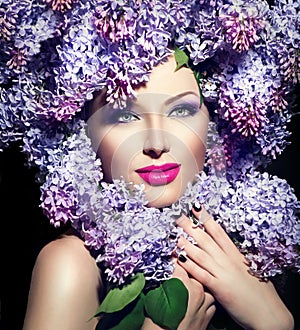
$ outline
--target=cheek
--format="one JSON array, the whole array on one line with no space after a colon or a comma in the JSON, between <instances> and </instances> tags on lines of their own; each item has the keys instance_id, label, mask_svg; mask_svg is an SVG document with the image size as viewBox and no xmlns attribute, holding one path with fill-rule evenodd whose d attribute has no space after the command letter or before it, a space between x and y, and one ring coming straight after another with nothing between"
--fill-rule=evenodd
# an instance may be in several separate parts
<instances>
[{"instance_id":1,"label":"cheek","mask_svg":"<svg viewBox=\"0 0 300 330\"><path fill-rule=\"evenodd\" d=\"M113 142L108 139L104 138L100 144L97 153L102 163L102 168L104 176L104 180L110 182L112 181L111 168L112 161L114 154L115 147Z\"/></svg>"},{"instance_id":2,"label":"cheek","mask_svg":"<svg viewBox=\"0 0 300 330\"><path fill-rule=\"evenodd\" d=\"M183 147L179 156L182 161L182 178L184 182L189 181L193 181L196 174L202 171L205 157L205 145L202 139L200 139L194 136L186 137L184 141L185 145L185 149Z\"/></svg>"},{"instance_id":3,"label":"cheek","mask_svg":"<svg viewBox=\"0 0 300 330\"><path fill-rule=\"evenodd\" d=\"M190 144L191 154L192 154L196 164L198 172L202 171L205 159L206 145L207 142L208 124L209 121L207 116L203 116L203 117L197 128L193 131L196 132L190 137L189 146Z\"/></svg>"},{"instance_id":4,"label":"cheek","mask_svg":"<svg viewBox=\"0 0 300 330\"><path fill-rule=\"evenodd\" d=\"M132 170L132 164L138 152L141 148L139 141L142 139L136 135L125 136L125 138L123 134L119 135L114 133L112 134L108 134L102 138L98 151L98 155L102 162L102 166L104 174L104 181L112 181L112 179L116 179L122 176L124 177L126 181L131 181L129 176Z\"/></svg>"},{"instance_id":5,"label":"cheek","mask_svg":"<svg viewBox=\"0 0 300 330\"><path fill-rule=\"evenodd\" d=\"M204 164L206 148L205 145L205 141L202 140L204 139L194 138L191 142L191 153L195 162L197 168L197 172L200 172L203 168L203 164Z\"/></svg>"},{"instance_id":6,"label":"cheek","mask_svg":"<svg viewBox=\"0 0 300 330\"><path fill-rule=\"evenodd\" d=\"M188 183L194 182L196 175L200 173L203 169L204 162L205 158L206 146L206 132L205 128L201 124L200 129L198 126L198 132L202 133L197 135L195 130L191 131L183 137L183 142L186 147L182 149L180 157L182 160L181 172L182 190L182 195L186 188Z\"/></svg>"},{"instance_id":7,"label":"cheek","mask_svg":"<svg viewBox=\"0 0 300 330\"><path fill-rule=\"evenodd\" d=\"M194 125L189 125L183 128L177 130L177 148L175 148L176 154L181 161L183 165L183 169L184 173L199 173L203 168L205 158L206 146L207 132L207 128L206 121L200 120L195 121Z\"/></svg>"}]
</instances>

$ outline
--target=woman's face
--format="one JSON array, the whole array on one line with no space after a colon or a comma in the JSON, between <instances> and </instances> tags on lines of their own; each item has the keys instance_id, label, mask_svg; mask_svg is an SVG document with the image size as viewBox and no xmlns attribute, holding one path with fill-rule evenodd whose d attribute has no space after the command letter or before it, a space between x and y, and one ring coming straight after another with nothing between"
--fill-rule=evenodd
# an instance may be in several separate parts
<instances>
[{"instance_id":1,"label":"woman's face","mask_svg":"<svg viewBox=\"0 0 300 330\"><path fill-rule=\"evenodd\" d=\"M172 55L167 61L152 70L149 82L144 86L137 89L137 98L127 102L127 106L123 110L115 109L105 103L105 92L100 93L92 102L90 110L92 114L88 122L89 133L94 147L102 161L104 180L110 182L123 176L126 181L136 184L144 184L148 205L155 207L163 207L172 204L185 192L188 182L193 182L196 174L202 170L204 161L207 130L209 118L207 108L203 103L200 107L200 98L199 89L192 70L184 67L175 72L176 62Z\"/></svg>"}]
</instances>

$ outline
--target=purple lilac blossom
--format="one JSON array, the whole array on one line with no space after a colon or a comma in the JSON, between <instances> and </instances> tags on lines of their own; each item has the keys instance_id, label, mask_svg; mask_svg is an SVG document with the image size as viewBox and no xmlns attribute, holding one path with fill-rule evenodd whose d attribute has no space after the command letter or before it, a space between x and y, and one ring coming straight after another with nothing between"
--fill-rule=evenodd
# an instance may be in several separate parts
<instances>
[{"instance_id":1,"label":"purple lilac blossom","mask_svg":"<svg viewBox=\"0 0 300 330\"><path fill-rule=\"evenodd\" d=\"M295 247L299 245L300 229L299 217L300 209L300 203L297 199L293 190L286 181L275 176L272 176L267 173L251 172L247 174L247 179L243 181L235 181L234 185L223 197L224 199L219 214L222 223L228 232L238 232L242 239L240 247L242 250L246 251L246 255L251 264L249 269L257 275L266 278L282 272L282 268L288 268L290 264L294 264L299 272L299 253Z\"/></svg>"},{"instance_id":2,"label":"purple lilac blossom","mask_svg":"<svg viewBox=\"0 0 300 330\"><path fill-rule=\"evenodd\" d=\"M47 155L51 160L47 166L48 172L45 183L41 187L42 196L41 197L42 202L41 206L53 225L59 226L60 222L65 223L69 221L73 222L73 226L77 229L81 229L81 222L83 218L86 222L89 218L82 210L84 206L86 197L94 191L98 191L98 185L102 177L100 166L100 160L96 156L92 149L90 140L85 133L85 126L79 123L77 126L78 133L72 135L57 148L55 158L52 152ZM81 203L78 203L79 198Z\"/></svg>"},{"instance_id":3,"label":"purple lilac blossom","mask_svg":"<svg viewBox=\"0 0 300 330\"><path fill-rule=\"evenodd\" d=\"M291 187L284 180L257 172L284 150L290 135L286 127L291 118L292 90L299 82L299 59L297 55L300 38L299 3L291 1L276 0L271 8L266 1L255 0L247 1L178 1L124 0L120 1L76 0L15 1L3 0L0 6L0 150L6 147L12 142L19 142L28 157L28 164L39 168L38 180L41 184L41 206L53 226L68 222L80 232L87 246L96 251L97 262L105 266L108 281L121 284L138 271L142 271L148 280L161 281L170 277L174 268L170 258L177 242L166 239L171 234L183 234L174 224L174 219L184 213L188 214L195 199L202 203L235 240L249 261L251 271L258 277L271 277L287 268L299 270L299 204ZM210 123L205 171L197 176L196 184L188 186L186 192L176 204L162 210L147 207L143 186L132 186L119 179L110 184L102 181L101 162L97 157L85 132L85 123L79 119L81 110L85 103L93 98L93 93L107 87L107 100L122 108L126 99L135 97L135 86L148 81L152 68L165 60L176 45L189 56L191 67L200 74L200 87L214 123Z\"/></svg>"},{"instance_id":4,"label":"purple lilac blossom","mask_svg":"<svg viewBox=\"0 0 300 330\"><path fill-rule=\"evenodd\" d=\"M71 9L72 5L73 4L78 2L78 0L43 0L51 6L54 11L57 11L64 12L67 10Z\"/></svg>"}]
</instances>

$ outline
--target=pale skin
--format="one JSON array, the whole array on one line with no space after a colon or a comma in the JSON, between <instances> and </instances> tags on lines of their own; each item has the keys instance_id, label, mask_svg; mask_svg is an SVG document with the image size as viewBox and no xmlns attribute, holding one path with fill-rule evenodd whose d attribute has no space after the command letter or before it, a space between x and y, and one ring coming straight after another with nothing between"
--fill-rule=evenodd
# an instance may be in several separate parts
<instances>
[{"instance_id":1,"label":"pale skin","mask_svg":"<svg viewBox=\"0 0 300 330\"><path fill-rule=\"evenodd\" d=\"M144 182L152 207L167 206L176 201L184 191L187 183L203 168L208 118L207 108L199 103L200 96L198 88L191 70L184 68L174 73L176 63L172 56L167 63L153 70L148 84L138 90L137 102L133 108L133 117L127 116L112 125L100 120L103 113L97 111L103 104L101 95L92 103L92 111L98 120L90 121L90 134L94 143L94 147L99 153L103 163L104 173L107 180L123 175L127 180L136 183L141 183L141 179L134 170L138 167L175 161L181 164L180 174L169 184L153 187ZM177 246L183 247L187 255L185 263L176 258L174 276L182 280L189 292L188 310L185 317L179 325L179 330L206 329L215 312L215 300L219 301L237 323L246 329L293 330L293 319L290 313L279 297L271 282L262 282L250 275L244 257L238 250L221 227L203 209L199 212L193 211L195 216L204 220L204 229L194 228L189 218L183 215L176 223L196 240L197 245L193 245L181 237ZM101 302L104 289L99 268L84 245L83 241L73 233L69 233L61 238L50 243L43 248L38 257L33 272L27 310L23 330L58 330L86 330L95 329L97 319L92 317ZM197 111L186 115L176 106L188 103L196 105ZM161 329L150 320L146 319L142 329ZM128 142L125 156L120 145L127 142L122 140L126 134ZM133 150L129 149L138 136L140 141ZM179 140L183 140L182 149L175 147ZM184 163L188 156L189 162ZM155 105L150 110L149 105ZM134 140L129 139L134 134ZM192 167L185 166L191 163Z\"/></svg>"},{"instance_id":2,"label":"pale skin","mask_svg":"<svg viewBox=\"0 0 300 330\"><path fill-rule=\"evenodd\" d=\"M26 315L24 323L23 330L53 330L57 329L90 330L94 329L97 323L97 319L88 320L93 316L100 303L99 293L103 288L100 272L93 258L91 257L82 240L74 235L66 235L61 238L50 243L42 249L36 261L33 271Z\"/></svg>"}]
</instances>

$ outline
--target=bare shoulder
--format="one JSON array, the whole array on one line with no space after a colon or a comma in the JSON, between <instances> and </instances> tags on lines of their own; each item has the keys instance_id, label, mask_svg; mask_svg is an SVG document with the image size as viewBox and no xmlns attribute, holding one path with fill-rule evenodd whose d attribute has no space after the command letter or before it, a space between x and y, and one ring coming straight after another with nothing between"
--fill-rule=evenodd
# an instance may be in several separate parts
<instances>
[{"instance_id":1,"label":"bare shoulder","mask_svg":"<svg viewBox=\"0 0 300 330\"><path fill-rule=\"evenodd\" d=\"M36 261L34 272L49 279L50 281L55 279L56 285L60 285L63 290L74 290L78 291L83 286L85 290L89 289L92 290L101 285L101 274L94 258L93 258L81 239L74 235L65 235L47 244L40 252Z\"/></svg>"},{"instance_id":2,"label":"bare shoulder","mask_svg":"<svg viewBox=\"0 0 300 330\"><path fill-rule=\"evenodd\" d=\"M77 272L78 270L81 272L85 270L89 272L90 276L96 275L97 278L99 275L99 268L98 268L94 258L93 258L81 239L74 235L65 235L53 241L44 246L40 252L37 259L36 264L37 267L41 267L40 266L53 269L53 266L57 266L55 268L58 272L60 269L60 265L63 269L63 273L67 275L69 271L72 272Z\"/></svg>"},{"instance_id":3,"label":"bare shoulder","mask_svg":"<svg viewBox=\"0 0 300 330\"><path fill-rule=\"evenodd\" d=\"M101 278L101 274L94 258L92 257L81 239L74 235L66 235L47 244L40 252L38 256L32 273L32 277L25 320L24 325L24 329L40 329L47 325L47 329L56 329L60 327L64 324L64 329L89 329L93 322L86 322L95 314L100 302L100 294L103 289Z\"/></svg>"}]
</instances>

